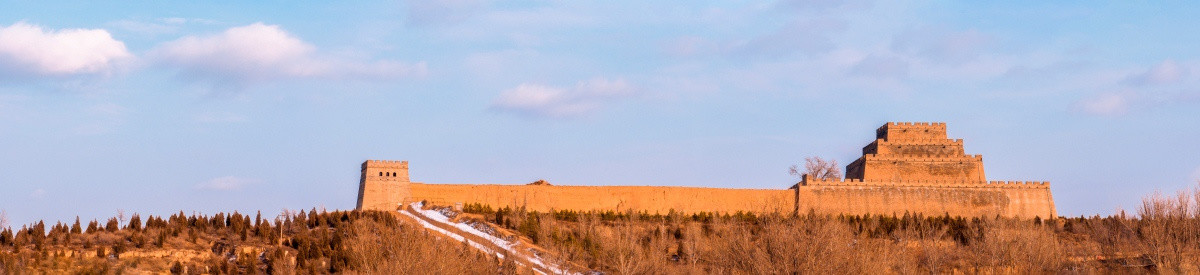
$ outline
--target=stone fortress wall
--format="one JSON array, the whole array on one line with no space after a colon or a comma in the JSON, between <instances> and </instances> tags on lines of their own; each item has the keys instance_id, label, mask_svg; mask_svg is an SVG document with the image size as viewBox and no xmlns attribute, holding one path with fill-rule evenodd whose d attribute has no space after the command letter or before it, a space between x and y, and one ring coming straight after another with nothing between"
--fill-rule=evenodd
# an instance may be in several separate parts
<instances>
[{"instance_id":1,"label":"stone fortress wall","mask_svg":"<svg viewBox=\"0 0 1200 275\"><path fill-rule=\"evenodd\" d=\"M666 214L672 211L688 213L707 212L734 213L738 211L760 213L782 213L789 214L794 211L794 190L740 189L652 186L578 186L471 184L434 184L412 183L411 188L413 194L409 201L427 201L435 204L450 205L457 203L480 203L496 207L509 206L515 208L523 206L528 210L545 211L554 210L603 211L608 210L621 211L630 210Z\"/></svg>"},{"instance_id":2,"label":"stone fortress wall","mask_svg":"<svg viewBox=\"0 0 1200 275\"><path fill-rule=\"evenodd\" d=\"M408 162L370 160L363 163L360 181L358 209L391 210L409 202L424 201L442 205L477 203L498 207L509 207L540 211L559 210L596 210L633 211L665 214L673 211L687 213L705 212L732 213L739 212L797 214L887 214L920 213L925 215L1035 217L1048 218L1057 217L1048 182L1013 182L985 180L981 155L965 155L961 139L947 139L945 123L887 123L876 130L876 139L863 149L863 156L846 167L846 179L832 180L818 179L805 175L800 182L787 189L737 189L654 186L578 186L467 184L427 184L408 181Z\"/></svg>"}]
</instances>

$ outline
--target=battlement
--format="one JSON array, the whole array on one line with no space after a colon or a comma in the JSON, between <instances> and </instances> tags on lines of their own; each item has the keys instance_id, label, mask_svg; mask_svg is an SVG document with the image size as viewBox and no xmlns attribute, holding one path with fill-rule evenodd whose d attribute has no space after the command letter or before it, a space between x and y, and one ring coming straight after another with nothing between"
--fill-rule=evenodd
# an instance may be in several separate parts
<instances>
[{"instance_id":1,"label":"battlement","mask_svg":"<svg viewBox=\"0 0 1200 275\"><path fill-rule=\"evenodd\" d=\"M863 158L867 160L895 161L908 162L939 162L962 161L982 161L982 155L977 154L975 155L890 155L868 154L864 154Z\"/></svg>"},{"instance_id":2,"label":"battlement","mask_svg":"<svg viewBox=\"0 0 1200 275\"><path fill-rule=\"evenodd\" d=\"M893 140L933 139L946 139L946 124L939 122L890 122L878 128L876 132L876 139Z\"/></svg>"},{"instance_id":3,"label":"battlement","mask_svg":"<svg viewBox=\"0 0 1200 275\"><path fill-rule=\"evenodd\" d=\"M366 160L362 165L363 169L369 166L372 167L388 168L407 169L408 167L408 161L388 160Z\"/></svg>"},{"instance_id":4,"label":"battlement","mask_svg":"<svg viewBox=\"0 0 1200 275\"><path fill-rule=\"evenodd\" d=\"M889 122L884 126L899 127L938 127L945 128L946 123L942 122Z\"/></svg>"},{"instance_id":5,"label":"battlement","mask_svg":"<svg viewBox=\"0 0 1200 275\"><path fill-rule=\"evenodd\" d=\"M1049 182L1041 181L959 181L937 180L902 180L896 181L874 180L852 179L839 179L835 180L817 179L813 178L808 175L803 175L802 181L793 187L802 186L850 186L873 187L925 187L948 188L1014 188L1037 189L1049 189Z\"/></svg>"}]
</instances>

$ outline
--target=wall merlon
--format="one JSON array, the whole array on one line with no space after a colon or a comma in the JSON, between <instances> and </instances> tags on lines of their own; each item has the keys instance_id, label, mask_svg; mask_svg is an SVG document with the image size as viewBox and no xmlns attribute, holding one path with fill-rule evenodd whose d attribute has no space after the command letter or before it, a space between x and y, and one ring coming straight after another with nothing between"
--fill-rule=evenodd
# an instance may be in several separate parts
<instances>
[{"instance_id":1,"label":"wall merlon","mask_svg":"<svg viewBox=\"0 0 1200 275\"><path fill-rule=\"evenodd\" d=\"M925 162L937 162L941 161L944 162L959 161L982 160L982 155L889 155L867 154L863 156L866 160L885 161Z\"/></svg>"}]
</instances>

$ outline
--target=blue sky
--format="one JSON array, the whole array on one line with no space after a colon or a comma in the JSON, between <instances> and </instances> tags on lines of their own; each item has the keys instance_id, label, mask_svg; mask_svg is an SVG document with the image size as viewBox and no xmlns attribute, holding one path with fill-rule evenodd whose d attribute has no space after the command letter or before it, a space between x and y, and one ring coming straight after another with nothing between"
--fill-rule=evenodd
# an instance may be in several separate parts
<instances>
[{"instance_id":1,"label":"blue sky","mask_svg":"<svg viewBox=\"0 0 1200 275\"><path fill-rule=\"evenodd\" d=\"M1143 195L1195 187L1200 175L1200 62L1195 3L1041 2L784 1L780 2L575 2L453 0L409 2L294 3L281 1L129 2L124 3L9 1L0 12L0 207L14 223L114 216L116 211L160 215L178 212L257 211L273 215L285 208L353 209L360 163L366 159L409 159L413 181L437 183L527 183L541 178L560 185L666 185L748 188L785 188L795 181L786 168L814 155L848 163L858 157L878 126L888 121L947 121L951 138L964 138L968 154L983 154L989 180L1050 180L1058 211L1064 215L1106 214L1135 207Z\"/></svg>"}]
</instances>

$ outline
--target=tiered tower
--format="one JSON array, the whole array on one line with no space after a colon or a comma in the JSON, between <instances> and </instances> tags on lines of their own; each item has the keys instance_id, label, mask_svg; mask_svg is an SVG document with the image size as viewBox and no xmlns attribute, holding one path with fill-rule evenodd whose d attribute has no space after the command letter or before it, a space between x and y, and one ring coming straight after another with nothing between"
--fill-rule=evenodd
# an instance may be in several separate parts
<instances>
[{"instance_id":1,"label":"tiered tower","mask_svg":"<svg viewBox=\"0 0 1200 275\"><path fill-rule=\"evenodd\" d=\"M410 195L411 183L409 177L408 161L367 160L362 164L358 199L356 209L361 210L372 210L395 211Z\"/></svg>"},{"instance_id":2,"label":"tiered tower","mask_svg":"<svg viewBox=\"0 0 1200 275\"><path fill-rule=\"evenodd\" d=\"M913 181L986 182L981 155L965 155L961 139L947 139L946 123L902 123L890 122L877 129L875 140L863 148L863 156L846 166L846 178L861 181Z\"/></svg>"}]
</instances>

